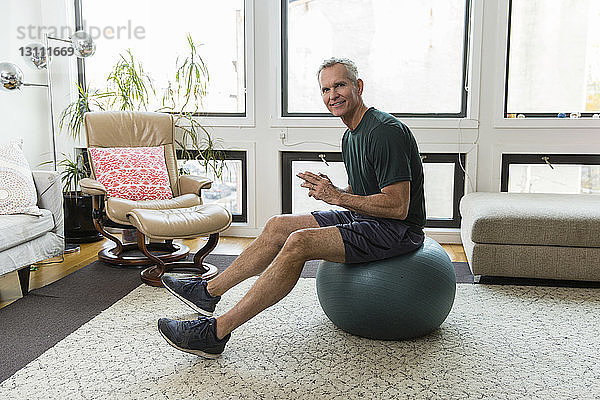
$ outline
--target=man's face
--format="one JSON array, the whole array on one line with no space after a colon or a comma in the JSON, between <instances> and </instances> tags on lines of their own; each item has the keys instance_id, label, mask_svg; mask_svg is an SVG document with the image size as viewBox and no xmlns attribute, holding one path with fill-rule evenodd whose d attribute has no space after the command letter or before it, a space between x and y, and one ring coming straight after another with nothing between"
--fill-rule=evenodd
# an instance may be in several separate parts
<instances>
[{"instance_id":1,"label":"man's face","mask_svg":"<svg viewBox=\"0 0 600 400\"><path fill-rule=\"evenodd\" d=\"M346 67L342 64L334 64L333 66L323 69L320 74L319 79L323 101L327 108L334 116L341 117L348 116L349 118L361 103L362 87L362 81L359 79L356 86L348 79Z\"/></svg>"}]
</instances>

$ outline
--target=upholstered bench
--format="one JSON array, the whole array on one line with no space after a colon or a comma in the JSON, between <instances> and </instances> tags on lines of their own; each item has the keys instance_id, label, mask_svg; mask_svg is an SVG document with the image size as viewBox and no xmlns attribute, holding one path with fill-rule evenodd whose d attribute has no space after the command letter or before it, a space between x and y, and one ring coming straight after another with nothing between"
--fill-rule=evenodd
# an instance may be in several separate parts
<instances>
[{"instance_id":1,"label":"upholstered bench","mask_svg":"<svg viewBox=\"0 0 600 400\"><path fill-rule=\"evenodd\" d=\"M476 192L464 196L459 205L462 217L461 236L466 255L474 275L572 280L600 281L600 196L592 195L497 193Z\"/></svg>"},{"instance_id":2,"label":"upholstered bench","mask_svg":"<svg viewBox=\"0 0 600 400\"><path fill-rule=\"evenodd\" d=\"M185 208L167 209L134 209L127 213L128 220L137 230L137 245L147 257L154 261L155 265L145 269L141 273L141 278L144 283L153 286L162 286L161 278L164 273L171 270L200 274L205 279L209 279L218 274L217 267L203 262L204 258L215 248L218 241L219 233L228 228L232 221L231 213L219 205L213 204L204 204ZM149 251L145 239L165 240L193 238L209 235L209 239L205 246L196 253L193 262L183 261L165 262Z\"/></svg>"}]
</instances>

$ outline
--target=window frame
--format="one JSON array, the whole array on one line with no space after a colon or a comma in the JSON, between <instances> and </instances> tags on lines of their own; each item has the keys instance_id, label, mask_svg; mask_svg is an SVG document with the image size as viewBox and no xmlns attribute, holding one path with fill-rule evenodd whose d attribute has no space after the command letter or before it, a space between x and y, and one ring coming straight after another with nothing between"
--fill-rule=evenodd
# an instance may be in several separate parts
<instances>
[{"instance_id":1,"label":"window frame","mask_svg":"<svg viewBox=\"0 0 600 400\"><path fill-rule=\"evenodd\" d=\"M253 25L254 20L253 15L254 0L243 0L244 8L244 89L245 111L240 113L197 112L190 114L195 117L214 118L217 120L235 118L239 123L235 123L235 126L254 126L254 84L252 77L254 74L254 68L253 47L253 43L249 43L254 34ZM82 0L74 0L75 22L76 29L83 29L83 11ZM86 87L85 72L85 59L77 58L77 68L78 82L81 87ZM230 125L209 121L206 125L219 126L228 126ZM175 114L172 112L160 111L169 114Z\"/></svg>"},{"instance_id":2,"label":"window frame","mask_svg":"<svg viewBox=\"0 0 600 400\"><path fill-rule=\"evenodd\" d=\"M467 118L469 98L468 93L470 61L471 28L472 8L472 0L465 0L465 16L463 38L462 71L461 77L462 81L461 92L461 110L457 113L412 113L390 112L390 114L400 118L424 118L443 119L458 118L460 119ZM288 4L289 0L281 0L280 5L280 37L281 69L280 94L281 98L279 111L281 118L334 118L330 113L322 112L316 113L298 112L292 113L288 111L288 62L288 50L287 46L288 32L287 26L288 16Z\"/></svg>"},{"instance_id":3,"label":"window frame","mask_svg":"<svg viewBox=\"0 0 600 400\"><path fill-rule=\"evenodd\" d=\"M500 192L508 192L509 180L509 170L511 164L543 164L558 165L562 164L577 165L600 165L600 154L562 154L540 153L531 153L527 154L519 153L502 153L501 186ZM542 158L548 157L547 161Z\"/></svg>"},{"instance_id":4,"label":"window frame","mask_svg":"<svg viewBox=\"0 0 600 400\"><path fill-rule=\"evenodd\" d=\"M562 111L543 113L530 113L522 112L508 113L507 109L509 92L508 82L509 80L509 71L510 49L511 36L512 18L512 10L513 0L508 0L507 32L506 41L505 66L504 83L503 113L503 118L508 119L510 114L522 115L526 118L538 118L571 119L567 114L565 118L558 118L557 115ZM592 118L594 114L600 113L598 112L580 112L580 118Z\"/></svg>"},{"instance_id":5,"label":"window frame","mask_svg":"<svg viewBox=\"0 0 600 400\"><path fill-rule=\"evenodd\" d=\"M455 163L454 176L453 215L453 219L441 218L427 218L425 228L460 228L461 218L459 209L460 199L465 195L465 174L460 165L465 166L466 157L466 153L421 153L423 163ZM341 152L288 151L282 151L281 154L282 185L281 208L283 214L292 214L292 178L291 174L293 161L311 161L322 162L320 155L324 155L327 160L333 162L343 162Z\"/></svg>"},{"instance_id":6,"label":"window frame","mask_svg":"<svg viewBox=\"0 0 600 400\"><path fill-rule=\"evenodd\" d=\"M232 222L241 223L248 223L248 181L247 158L247 151L243 150L215 150L224 156L224 160L240 160L241 162L242 195L242 202L241 206L242 210L241 214L232 214ZM177 148L176 152L177 160L183 160L183 150ZM198 150L186 150L192 157L196 157L198 154Z\"/></svg>"}]
</instances>

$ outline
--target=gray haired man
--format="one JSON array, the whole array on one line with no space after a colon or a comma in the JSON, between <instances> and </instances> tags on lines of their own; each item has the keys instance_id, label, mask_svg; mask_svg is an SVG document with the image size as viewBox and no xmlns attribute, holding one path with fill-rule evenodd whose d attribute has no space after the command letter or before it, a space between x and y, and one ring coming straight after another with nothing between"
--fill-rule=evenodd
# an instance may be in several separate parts
<instances>
[{"instance_id":1,"label":"gray haired man","mask_svg":"<svg viewBox=\"0 0 600 400\"><path fill-rule=\"evenodd\" d=\"M364 85L353 62L342 58L331 58L322 63L317 74L323 102L331 114L340 118L347 127L342 140L342 154L348 177L348 186L344 188L335 187L327 176L306 172L297 175L303 179L302 187L308 189L308 196L345 209L341 211L316 211L308 214L278 215L269 219L262 232L225 271L210 281L177 279L167 276L163 278L164 287L202 315L197 321L179 321L163 318L158 321L158 329L168 343L180 350L209 358L218 358L235 329L286 296L296 284L306 261L318 259L349 263L366 262L394 256L416 250L422 245L425 210L423 190L423 169L415 139L408 127L391 115L365 106L362 97ZM213 319L212 314L220 297L237 284L257 274L262 274L242 299L226 313Z\"/></svg>"}]
</instances>

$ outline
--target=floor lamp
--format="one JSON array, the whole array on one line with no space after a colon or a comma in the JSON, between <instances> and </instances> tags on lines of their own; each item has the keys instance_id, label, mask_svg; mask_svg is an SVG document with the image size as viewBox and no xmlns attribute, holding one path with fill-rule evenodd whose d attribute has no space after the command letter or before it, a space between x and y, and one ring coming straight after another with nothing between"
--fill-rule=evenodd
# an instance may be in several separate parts
<instances>
[{"instance_id":1,"label":"floor lamp","mask_svg":"<svg viewBox=\"0 0 600 400\"><path fill-rule=\"evenodd\" d=\"M46 87L49 106L49 125L51 136L53 164L55 172L57 168L56 140L55 129L53 103L52 84L49 53L50 53L49 41L54 40L66 42L70 44L73 50L72 54L80 58L88 57L94 54L95 50L95 44L90 35L81 30L75 32L68 40L44 35L44 44L32 44L25 47L26 51L24 58L27 64L36 69L46 69L47 84L27 83L23 81L24 77L23 73L19 67L12 63L0 63L0 91L14 92L24 87ZM65 252L79 250L79 245L66 250Z\"/></svg>"}]
</instances>

